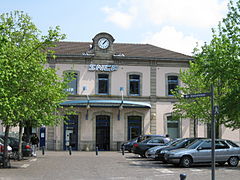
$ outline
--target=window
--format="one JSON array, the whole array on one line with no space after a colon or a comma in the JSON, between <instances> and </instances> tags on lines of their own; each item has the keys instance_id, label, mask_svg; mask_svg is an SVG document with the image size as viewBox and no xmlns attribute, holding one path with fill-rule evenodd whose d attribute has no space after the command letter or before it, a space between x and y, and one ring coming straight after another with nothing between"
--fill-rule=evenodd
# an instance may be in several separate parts
<instances>
[{"instance_id":1,"label":"window","mask_svg":"<svg viewBox=\"0 0 240 180\"><path fill-rule=\"evenodd\" d=\"M218 149L227 149L230 147L223 141L218 140L216 141L215 142L215 148Z\"/></svg>"},{"instance_id":2,"label":"window","mask_svg":"<svg viewBox=\"0 0 240 180\"><path fill-rule=\"evenodd\" d=\"M64 89L71 94L77 94L77 89L78 77L78 73L74 72L66 72L65 75L67 78L67 79L71 80L70 79L72 80L68 83L68 88Z\"/></svg>"},{"instance_id":3,"label":"window","mask_svg":"<svg viewBox=\"0 0 240 180\"><path fill-rule=\"evenodd\" d=\"M200 147L204 150L210 150L211 148L211 141L205 141Z\"/></svg>"},{"instance_id":4,"label":"window","mask_svg":"<svg viewBox=\"0 0 240 180\"><path fill-rule=\"evenodd\" d=\"M170 76L168 76L167 79L167 95L169 96L174 95L172 93L173 89L174 91L178 85L178 76L172 75Z\"/></svg>"},{"instance_id":5,"label":"window","mask_svg":"<svg viewBox=\"0 0 240 180\"><path fill-rule=\"evenodd\" d=\"M141 135L142 119L142 117L140 116L128 116L128 140L134 139L135 138Z\"/></svg>"},{"instance_id":6,"label":"window","mask_svg":"<svg viewBox=\"0 0 240 180\"><path fill-rule=\"evenodd\" d=\"M129 75L129 95L140 95L140 75L132 74L133 75Z\"/></svg>"},{"instance_id":7,"label":"window","mask_svg":"<svg viewBox=\"0 0 240 180\"><path fill-rule=\"evenodd\" d=\"M177 138L180 136L179 120L172 119L172 116L168 116L167 119L167 134L169 134L169 135L172 139Z\"/></svg>"},{"instance_id":8,"label":"window","mask_svg":"<svg viewBox=\"0 0 240 180\"><path fill-rule=\"evenodd\" d=\"M109 94L109 75L107 74L98 74L98 93L101 94Z\"/></svg>"},{"instance_id":9,"label":"window","mask_svg":"<svg viewBox=\"0 0 240 180\"><path fill-rule=\"evenodd\" d=\"M164 140L162 139L153 139L148 142L149 143L159 143L164 144Z\"/></svg>"}]
</instances>

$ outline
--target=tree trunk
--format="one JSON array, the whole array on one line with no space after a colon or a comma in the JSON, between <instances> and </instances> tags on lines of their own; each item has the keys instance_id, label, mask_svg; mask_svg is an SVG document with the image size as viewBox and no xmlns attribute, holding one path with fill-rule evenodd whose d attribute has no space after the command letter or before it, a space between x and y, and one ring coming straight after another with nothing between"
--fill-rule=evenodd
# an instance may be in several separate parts
<instances>
[{"instance_id":1,"label":"tree trunk","mask_svg":"<svg viewBox=\"0 0 240 180\"><path fill-rule=\"evenodd\" d=\"M198 121L196 117L195 116L193 120L194 120L193 124L194 122L194 128L193 126L194 130L193 129L194 132L194 138L197 138L198 136L198 132L197 134L198 130Z\"/></svg>"},{"instance_id":2,"label":"tree trunk","mask_svg":"<svg viewBox=\"0 0 240 180\"><path fill-rule=\"evenodd\" d=\"M17 157L18 161L22 160L22 142L23 128L22 122L20 122L19 125L19 139L18 150Z\"/></svg>"},{"instance_id":3,"label":"tree trunk","mask_svg":"<svg viewBox=\"0 0 240 180\"><path fill-rule=\"evenodd\" d=\"M3 167L6 168L10 166L9 160L10 162L10 160L8 156L8 147L7 149L8 143L8 139L10 126L8 124L5 129L4 143L4 147L3 160Z\"/></svg>"}]
</instances>

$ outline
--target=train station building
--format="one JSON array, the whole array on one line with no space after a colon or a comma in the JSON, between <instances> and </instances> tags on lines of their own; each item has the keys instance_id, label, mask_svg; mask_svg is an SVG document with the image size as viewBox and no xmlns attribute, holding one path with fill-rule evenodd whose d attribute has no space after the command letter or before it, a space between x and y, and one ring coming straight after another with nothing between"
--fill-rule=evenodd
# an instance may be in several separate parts
<instances>
[{"instance_id":1,"label":"train station building","mask_svg":"<svg viewBox=\"0 0 240 180\"><path fill-rule=\"evenodd\" d=\"M194 137L194 122L189 119L172 119L173 104L177 102L171 92L176 86L183 86L179 78L179 72L188 68L192 57L148 44L115 43L115 39L111 34L102 32L96 35L91 42L58 42L54 50L56 55L56 59L49 58L49 63L47 67L56 69L59 76L62 76L67 73L73 73L75 78L70 82L67 90L70 94L67 100L60 105L67 108L72 106L76 114L68 116L66 123L62 123L54 127L47 127L45 132L47 149L52 150L65 150L68 145L72 146L73 150L94 150L97 145L100 150L118 150L122 142L126 141L142 134L157 134L164 135L169 134L171 138L180 137ZM237 142L240 142L240 130L233 131L224 127L220 127L220 137L230 139ZM197 135L200 137L207 137L208 133L207 125L198 122L197 127Z\"/></svg>"}]
</instances>

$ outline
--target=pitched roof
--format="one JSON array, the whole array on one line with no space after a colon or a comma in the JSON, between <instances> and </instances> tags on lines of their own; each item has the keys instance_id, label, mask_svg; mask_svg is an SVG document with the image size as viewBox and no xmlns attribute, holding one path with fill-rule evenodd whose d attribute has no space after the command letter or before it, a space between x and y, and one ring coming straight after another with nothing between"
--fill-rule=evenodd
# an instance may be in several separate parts
<instances>
[{"instance_id":1,"label":"pitched roof","mask_svg":"<svg viewBox=\"0 0 240 180\"><path fill-rule=\"evenodd\" d=\"M179 53L165 49L155 46L148 44L141 44L115 43L114 42L113 47L115 54L122 54L126 57L140 57L145 58L143 57L150 58L169 58L192 59L192 57L190 56ZM90 42L57 42L55 47L50 49L55 50L55 54L62 55L81 55L89 51L89 48L92 43Z\"/></svg>"}]
</instances>

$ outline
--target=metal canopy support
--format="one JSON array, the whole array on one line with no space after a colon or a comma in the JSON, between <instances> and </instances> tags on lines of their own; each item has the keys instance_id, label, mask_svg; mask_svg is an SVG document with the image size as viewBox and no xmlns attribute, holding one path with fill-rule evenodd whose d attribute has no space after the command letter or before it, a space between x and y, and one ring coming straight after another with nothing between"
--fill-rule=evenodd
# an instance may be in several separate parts
<instances>
[{"instance_id":1,"label":"metal canopy support","mask_svg":"<svg viewBox=\"0 0 240 180\"><path fill-rule=\"evenodd\" d=\"M120 113L123 108L123 94L124 88L122 87L120 87L121 97L121 101L118 112L118 120L120 120Z\"/></svg>"},{"instance_id":2,"label":"metal canopy support","mask_svg":"<svg viewBox=\"0 0 240 180\"><path fill-rule=\"evenodd\" d=\"M90 102L89 104L90 101L89 96L90 95L86 94L87 98L87 102L86 107L87 110L85 119L88 120L88 112L90 108ZM83 91L86 91L87 89L87 87L85 86L83 86Z\"/></svg>"}]
</instances>

